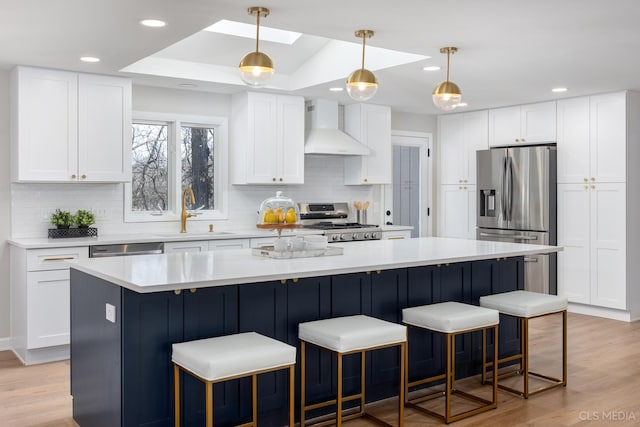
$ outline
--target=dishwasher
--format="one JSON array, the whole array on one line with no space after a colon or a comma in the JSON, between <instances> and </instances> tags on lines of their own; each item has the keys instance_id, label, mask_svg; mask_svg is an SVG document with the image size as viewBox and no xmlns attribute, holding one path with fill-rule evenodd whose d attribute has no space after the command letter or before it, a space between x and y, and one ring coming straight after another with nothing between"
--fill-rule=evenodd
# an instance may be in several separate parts
<instances>
[{"instance_id":1,"label":"dishwasher","mask_svg":"<svg viewBox=\"0 0 640 427\"><path fill-rule=\"evenodd\" d=\"M150 243L113 244L105 245L100 245L90 246L89 251L89 257L92 258L111 257L140 255L151 254L160 254L164 253L164 243L160 242L152 242Z\"/></svg>"}]
</instances>

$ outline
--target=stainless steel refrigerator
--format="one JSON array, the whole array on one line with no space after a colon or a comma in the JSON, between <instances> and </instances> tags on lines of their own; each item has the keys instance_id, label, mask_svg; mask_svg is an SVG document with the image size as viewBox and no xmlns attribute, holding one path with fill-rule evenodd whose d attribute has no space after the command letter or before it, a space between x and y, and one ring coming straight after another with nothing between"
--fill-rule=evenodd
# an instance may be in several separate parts
<instances>
[{"instance_id":1,"label":"stainless steel refrigerator","mask_svg":"<svg viewBox=\"0 0 640 427\"><path fill-rule=\"evenodd\" d=\"M539 146L498 148L477 151L477 239L487 240L535 244L556 244L556 151L555 146ZM525 256L525 290L557 294L556 275L556 256L552 255Z\"/></svg>"}]
</instances>

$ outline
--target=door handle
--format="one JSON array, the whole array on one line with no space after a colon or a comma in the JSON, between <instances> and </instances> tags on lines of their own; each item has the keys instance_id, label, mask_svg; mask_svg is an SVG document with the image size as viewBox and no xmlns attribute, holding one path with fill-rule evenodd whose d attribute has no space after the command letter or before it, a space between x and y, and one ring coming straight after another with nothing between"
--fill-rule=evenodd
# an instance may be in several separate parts
<instances>
[{"instance_id":1,"label":"door handle","mask_svg":"<svg viewBox=\"0 0 640 427\"><path fill-rule=\"evenodd\" d=\"M494 233L481 232L480 235L482 237L493 237L506 238L524 240L538 240L538 236L518 235L506 235L502 234Z\"/></svg>"},{"instance_id":2,"label":"door handle","mask_svg":"<svg viewBox=\"0 0 640 427\"><path fill-rule=\"evenodd\" d=\"M538 263L536 262L538 262L538 258L528 257L524 257L524 262Z\"/></svg>"}]
</instances>

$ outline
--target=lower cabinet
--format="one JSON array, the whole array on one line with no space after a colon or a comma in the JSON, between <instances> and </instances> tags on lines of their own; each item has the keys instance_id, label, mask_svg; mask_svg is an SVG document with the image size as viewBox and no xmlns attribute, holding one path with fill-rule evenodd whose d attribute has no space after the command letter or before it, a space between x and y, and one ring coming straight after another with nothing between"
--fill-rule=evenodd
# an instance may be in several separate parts
<instances>
[{"instance_id":1,"label":"lower cabinet","mask_svg":"<svg viewBox=\"0 0 640 427\"><path fill-rule=\"evenodd\" d=\"M506 259L327 276L169 292L139 294L73 269L71 273L71 392L73 396L73 417L79 425L96 427L129 426L172 426L174 409L171 347L173 343L243 332L255 331L297 347L296 412L299 411L300 361L298 331L298 323L333 317L363 314L398 323L402 321L401 308L445 301L457 301L477 304L479 296L524 288L523 258ZM251 414L250 380L242 379L214 385L214 417L216 425L233 425L248 421ZM397 349L381 349L367 354L366 387L368 401L380 400L397 394L397 380L400 363ZM287 424L287 372L261 374L258 380L258 410L260 426L278 426ZM411 378L431 376L444 370L444 346L441 336L410 328L409 362ZM330 400L336 393L336 360L330 353L309 345L307 349L307 403ZM204 426L204 385L190 376L181 374L182 426ZM459 377L479 373L481 335L460 336L456 343L457 373ZM344 363L344 393L355 393L360 387L360 355L346 356ZM507 319L501 319L500 353L516 350L520 331ZM116 323L105 320L105 303L116 306Z\"/></svg>"},{"instance_id":2,"label":"lower cabinet","mask_svg":"<svg viewBox=\"0 0 640 427\"><path fill-rule=\"evenodd\" d=\"M472 239L476 238L476 185L440 185L440 207L438 221L438 237L446 237Z\"/></svg>"}]
</instances>

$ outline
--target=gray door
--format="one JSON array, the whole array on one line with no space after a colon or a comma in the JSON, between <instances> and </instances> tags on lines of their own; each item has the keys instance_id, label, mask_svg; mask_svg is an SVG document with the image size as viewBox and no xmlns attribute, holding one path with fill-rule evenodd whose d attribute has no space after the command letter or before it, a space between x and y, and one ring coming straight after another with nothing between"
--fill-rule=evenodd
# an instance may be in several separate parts
<instances>
[{"instance_id":1,"label":"gray door","mask_svg":"<svg viewBox=\"0 0 640 427\"><path fill-rule=\"evenodd\" d=\"M419 228L420 222L419 216L420 202L420 187L419 183L420 175L420 148L415 146L411 146L393 145L393 219L394 225L400 225L413 226L412 237L417 237L421 234Z\"/></svg>"}]
</instances>

